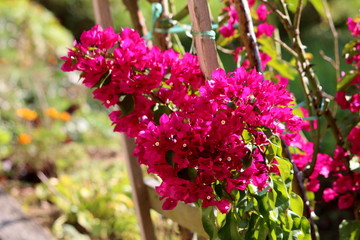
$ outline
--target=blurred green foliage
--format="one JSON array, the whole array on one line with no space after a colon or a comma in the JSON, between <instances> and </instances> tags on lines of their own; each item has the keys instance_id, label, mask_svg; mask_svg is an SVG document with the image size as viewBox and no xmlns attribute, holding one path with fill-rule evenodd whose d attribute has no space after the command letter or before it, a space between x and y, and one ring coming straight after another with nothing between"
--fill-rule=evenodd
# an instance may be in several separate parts
<instances>
[{"instance_id":1,"label":"blurred green foliage","mask_svg":"<svg viewBox=\"0 0 360 240\"><path fill-rule=\"evenodd\" d=\"M60 69L60 57L64 55L74 39L72 34L43 6L28 0L1 0L0 5L0 167L0 179L19 179L37 183L42 175L55 177L47 184L69 199L55 199L59 195L52 196L53 191L43 191L63 212L63 217L57 220L54 226L55 233L61 235L66 239L89 239L95 236L102 237L108 234L116 239L136 239L137 233L136 220L130 199L129 186L122 166L109 166L101 162L103 158L111 158L119 146L118 136L113 134L108 118L99 104L91 99L88 92L79 85L79 76L65 74ZM91 237L78 232L75 226L68 223L81 225ZM65 216L67 220L65 224L61 221ZM88 164L91 159L98 160ZM74 212L74 207L80 210Z\"/></svg>"},{"instance_id":2,"label":"blurred green foliage","mask_svg":"<svg viewBox=\"0 0 360 240\"><path fill-rule=\"evenodd\" d=\"M36 188L37 195L40 199L49 200L55 204L62 210L62 214L55 222L53 226L53 233L59 239L78 239L78 232L91 236L87 239L140 239L135 212L131 198L131 188L123 164L115 164L111 162L87 162L80 165L75 172L61 174L56 178L50 178ZM77 226L78 231L73 230L69 232L69 224L72 226Z\"/></svg>"},{"instance_id":3,"label":"blurred green foliage","mask_svg":"<svg viewBox=\"0 0 360 240\"><path fill-rule=\"evenodd\" d=\"M0 72L0 130L0 160L6 160L11 162L5 167L9 174L13 173L8 169L10 164L30 167L35 171L40 169L49 163L54 164L57 160L62 159L72 162L79 158L84 158L86 154L84 148L80 144L103 146L115 146L117 141L111 141L118 136L112 134L109 120L105 114L97 114L101 107L94 101L90 100L89 94L77 84L79 76L75 75L67 75L60 70L60 57L67 51L67 47L72 45L72 34L60 24L53 14L40 5L26 0L13 1L6 0L0 2ZM21 109L26 109L36 115L34 118L27 118L16 113ZM20 138L21 134L26 134L29 138L27 143L22 142ZM53 109L58 112L58 116L46 114L49 109ZM63 154L76 152L76 154ZM62 116L67 118L61 120Z\"/></svg>"}]
</instances>

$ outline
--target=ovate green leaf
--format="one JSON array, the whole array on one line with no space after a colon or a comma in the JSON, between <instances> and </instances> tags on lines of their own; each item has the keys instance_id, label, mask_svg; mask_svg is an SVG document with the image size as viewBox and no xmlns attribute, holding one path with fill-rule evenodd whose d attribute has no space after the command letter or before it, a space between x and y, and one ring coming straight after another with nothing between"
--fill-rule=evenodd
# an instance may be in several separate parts
<instances>
[{"instance_id":1,"label":"ovate green leaf","mask_svg":"<svg viewBox=\"0 0 360 240\"><path fill-rule=\"evenodd\" d=\"M130 94L125 94L120 97L119 102L118 104L121 109L122 114L121 117L127 116L128 115L132 113L135 107L135 104L133 96Z\"/></svg>"},{"instance_id":2,"label":"ovate green leaf","mask_svg":"<svg viewBox=\"0 0 360 240\"><path fill-rule=\"evenodd\" d=\"M209 239L212 240L217 240L218 232L216 225L216 219L214 213L214 209L213 207L210 207L206 208L202 208L202 222L204 229L209 236Z\"/></svg>"},{"instance_id":3,"label":"ovate green leaf","mask_svg":"<svg viewBox=\"0 0 360 240\"><path fill-rule=\"evenodd\" d=\"M235 240L239 240L244 239L244 236L240 235L238 227L238 222L234 212L229 212L226 217L225 222L225 223L219 230L218 234L220 239L223 240L228 240L232 239Z\"/></svg>"},{"instance_id":4,"label":"ovate green leaf","mask_svg":"<svg viewBox=\"0 0 360 240\"><path fill-rule=\"evenodd\" d=\"M296 213L297 215L302 216L303 212L303 206L304 204L300 196L294 193L291 193L290 196L290 209Z\"/></svg>"}]
</instances>

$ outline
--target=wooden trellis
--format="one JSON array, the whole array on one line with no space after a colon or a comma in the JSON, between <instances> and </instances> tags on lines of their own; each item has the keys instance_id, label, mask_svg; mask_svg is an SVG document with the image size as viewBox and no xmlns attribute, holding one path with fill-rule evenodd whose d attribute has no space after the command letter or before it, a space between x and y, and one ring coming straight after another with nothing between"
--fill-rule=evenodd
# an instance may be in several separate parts
<instances>
[{"instance_id":1,"label":"wooden trellis","mask_svg":"<svg viewBox=\"0 0 360 240\"><path fill-rule=\"evenodd\" d=\"M154 227L150 215L150 209L154 210L177 223L202 237L208 237L202 226L201 219L201 213L196 206L179 203L174 210L162 210L162 201L159 200L159 196L155 190L155 186L159 184L155 180L143 178L141 169L136 159L132 155L134 147L134 143L133 139L129 139L122 135L124 146L124 155L132 187L133 198L140 227L142 240L155 240ZM208 37L204 37L203 33L208 32L212 30L210 15L207 0L188 0L189 13L192 21L195 45L201 68L206 78L210 80L212 72L219 66L218 61L216 47L214 39ZM108 0L93 0L93 4L96 22L104 28L113 26L109 2ZM147 31L140 11L136 0L122 0L130 13L135 29L145 36ZM158 45L161 49L166 49L168 46L166 42L168 33L154 33L154 44ZM168 17L167 0L149 1L150 2L158 2L162 4L164 10L160 19Z\"/></svg>"}]
</instances>

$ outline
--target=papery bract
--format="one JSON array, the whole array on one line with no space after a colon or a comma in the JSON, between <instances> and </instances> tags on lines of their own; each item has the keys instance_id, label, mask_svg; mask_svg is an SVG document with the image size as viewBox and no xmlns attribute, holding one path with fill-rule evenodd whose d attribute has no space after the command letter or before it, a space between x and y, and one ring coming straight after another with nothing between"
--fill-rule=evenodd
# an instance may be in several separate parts
<instances>
[{"instance_id":1,"label":"papery bract","mask_svg":"<svg viewBox=\"0 0 360 240\"><path fill-rule=\"evenodd\" d=\"M348 27L351 33L354 37L356 37L360 36L360 22L358 17L358 19L354 19L349 17L347 23L348 23Z\"/></svg>"}]
</instances>

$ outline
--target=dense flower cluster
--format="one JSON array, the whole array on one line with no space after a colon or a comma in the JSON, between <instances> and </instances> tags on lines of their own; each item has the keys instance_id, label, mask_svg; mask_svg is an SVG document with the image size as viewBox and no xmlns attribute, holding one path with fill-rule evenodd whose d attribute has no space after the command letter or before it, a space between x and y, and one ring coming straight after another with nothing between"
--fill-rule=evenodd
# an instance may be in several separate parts
<instances>
[{"instance_id":1,"label":"dense flower cluster","mask_svg":"<svg viewBox=\"0 0 360 240\"><path fill-rule=\"evenodd\" d=\"M268 36L272 36L275 30L274 26L266 22L267 16L267 15L272 12L268 10L265 4L260 4L256 9L257 18L258 22L255 33L257 37L264 35ZM230 37L234 35L236 31L236 27L239 23L239 18L236 10L233 4L230 4L221 10L227 13L228 17L228 19L227 24L224 25L220 27L219 32L225 37ZM256 1L252 0L254 1L248 1L249 3L249 7L253 7Z\"/></svg>"},{"instance_id":2,"label":"dense flower cluster","mask_svg":"<svg viewBox=\"0 0 360 240\"><path fill-rule=\"evenodd\" d=\"M268 183L269 172L277 172L274 159L266 154L268 148L282 132L300 130L302 123L299 117L295 116L289 106L292 98L285 88L285 84L276 84L263 79L262 75L254 71L246 72L245 68L239 68L229 74L221 69L215 71L211 80L205 81L200 69L196 56L189 54L182 56L172 50L161 52L155 47L149 49L136 31L126 28L118 35L110 28L102 30L98 25L82 34L80 42L74 42L74 48L69 50L68 55L62 58L65 62L62 69L66 71L80 70L84 85L93 89L94 98L101 100L106 107L117 105L122 109L111 112L110 117L115 126L115 131L124 132L130 137L136 137L136 147L133 155L138 156L139 162L148 166L148 172L156 174L163 180L157 188L158 193L166 199L162 208L167 209L174 208L179 200L189 203L201 200L203 207L216 206L224 213L229 209L229 194L235 189L244 190L250 183L262 190ZM220 196L215 189L220 187L228 195Z\"/></svg>"},{"instance_id":3,"label":"dense flower cluster","mask_svg":"<svg viewBox=\"0 0 360 240\"><path fill-rule=\"evenodd\" d=\"M273 36L275 29L273 25L266 22L268 14L272 13L267 8L265 4L261 4L257 6L255 13L256 12L257 17L256 22L257 25L255 29L255 34L257 38L265 37L269 37ZM226 7L222 9L224 13L226 13L228 20L226 24L222 25L219 29L221 35L227 38L232 37L236 34L236 30L239 24L239 17L234 5L233 5L231 0ZM264 69L266 65L271 59L269 55L261 51L259 51L261 61L263 69ZM239 53L245 52L245 47L241 46L235 49L233 53L235 61L238 62L239 57ZM242 62L241 66L249 70L250 64L250 60L246 59ZM254 7L255 0L251 0L253 1L249 1L249 7Z\"/></svg>"},{"instance_id":4,"label":"dense flower cluster","mask_svg":"<svg viewBox=\"0 0 360 240\"><path fill-rule=\"evenodd\" d=\"M332 200L338 197L338 205L339 209L350 208L355 200L355 195L360 189L360 174L347 169L351 166L346 166L349 160L349 153L340 147L337 147L334 152L334 156L332 157L327 154L321 153L317 155L317 161L314 170L307 180L306 187L307 190L313 192L318 192L320 189L320 178L332 178L332 187L324 189L323 194L323 199L327 202ZM283 137L289 146L297 149L295 153L292 154L292 158L294 162L300 170L304 170L312 160L313 150L313 143L308 141L298 133L291 133L287 134L284 134ZM354 161L358 161L358 157L360 146L356 140L360 138L360 127L356 126L348 135L348 140L351 144L350 152L353 154Z\"/></svg>"}]
</instances>

